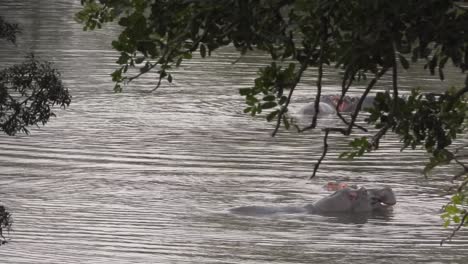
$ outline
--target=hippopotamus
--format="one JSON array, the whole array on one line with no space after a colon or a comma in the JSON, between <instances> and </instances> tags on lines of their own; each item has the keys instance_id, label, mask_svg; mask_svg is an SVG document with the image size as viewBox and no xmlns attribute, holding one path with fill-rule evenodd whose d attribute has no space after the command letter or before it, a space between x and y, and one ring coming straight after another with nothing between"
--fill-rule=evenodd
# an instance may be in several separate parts
<instances>
[{"instance_id":1,"label":"hippopotamus","mask_svg":"<svg viewBox=\"0 0 468 264\"><path fill-rule=\"evenodd\" d=\"M356 189L347 187L336 191L332 194L312 204L308 204L301 207L288 206L280 207L250 206L246 206L230 209L230 212L237 214L248 215L262 215L280 213L300 213L319 214L323 215L341 213L368 213L376 210L380 210L388 208L396 204L395 196L391 188L387 187L379 189L366 189L363 187Z\"/></svg>"},{"instance_id":2,"label":"hippopotamus","mask_svg":"<svg viewBox=\"0 0 468 264\"><path fill-rule=\"evenodd\" d=\"M387 205L395 205L396 203L396 199L393 192L390 187L383 187L385 188L377 189L367 189L368 193L371 195L371 199L382 201L385 201L386 206ZM348 185L347 183L339 182L328 182L324 187L329 191L336 191L338 190L347 188L358 189L357 185Z\"/></svg>"},{"instance_id":3,"label":"hippopotamus","mask_svg":"<svg viewBox=\"0 0 468 264\"><path fill-rule=\"evenodd\" d=\"M339 100L341 96L339 95L324 95L320 97L319 110L319 114L335 114ZM354 112L359 101L360 97L355 97L345 96L341 102L338 107L338 111L341 113L349 113ZM315 111L315 101L307 104L298 111L298 114L309 116L307 115L314 115ZM364 109L372 108L375 97L373 96L367 96L364 100L361 109L366 110Z\"/></svg>"}]
</instances>

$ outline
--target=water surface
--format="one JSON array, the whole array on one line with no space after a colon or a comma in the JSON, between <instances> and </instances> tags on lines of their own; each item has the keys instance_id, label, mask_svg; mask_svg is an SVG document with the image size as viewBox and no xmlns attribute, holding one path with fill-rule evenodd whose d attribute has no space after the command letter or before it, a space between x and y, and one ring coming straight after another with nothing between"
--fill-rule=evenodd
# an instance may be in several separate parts
<instances>
[{"instance_id":1,"label":"water surface","mask_svg":"<svg viewBox=\"0 0 468 264\"><path fill-rule=\"evenodd\" d=\"M316 179L308 182L315 161L321 153L322 139L320 130L301 134L282 130L276 138L271 138L272 124L242 114L244 103L238 92L238 88L251 86L259 66L269 63L262 54L252 54L233 64L239 55L230 49L223 49L206 59L195 58L174 72L175 84L162 86L156 93L148 93L156 84L154 75L145 77L126 88L123 94L114 94L109 74L113 71L117 54L109 47L119 28L111 27L95 32L83 32L71 17L79 9L79 1L25 1L1 0L0 14L10 21L19 23L24 27L17 46L2 44L0 58L4 66L19 62L30 51L44 59L52 61L62 74L63 81L73 94L73 102L68 110L57 110L57 116L44 127L32 130L31 135L0 136L0 200L14 215L14 230L9 234L10 243L0 249L0 259L5 263L339 263L468 263L468 234L463 232L451 243L440 248L439 241L450 232L442 228L438 212L448 199L445 195L446 180L454 171L439 170L427 180L421 175L425 154L421 151L399 151L400 146L394 137L385 138L382 150L353 162L336 159L349 140L337 135L331 135L330 152ZM368 187L392 186L399 201L390 215L358 220L300 214L249 217L230 214L228 208L246 205L301 205L315 201L329 193L321 187L328 181L343 181ZM402 77L402 86L427 85L434 87L456 84L461 78L452 78L454 83L440 83L419 70L411 70ZM309 71L291 108L296 109L313 99L315 74ZM325 73L325 92L334 92L340 75L332 68ZM454 71L446 73L447 79L458 74ZM389 79L376 89L385 89Z\"/></svg>"}]
</instances>

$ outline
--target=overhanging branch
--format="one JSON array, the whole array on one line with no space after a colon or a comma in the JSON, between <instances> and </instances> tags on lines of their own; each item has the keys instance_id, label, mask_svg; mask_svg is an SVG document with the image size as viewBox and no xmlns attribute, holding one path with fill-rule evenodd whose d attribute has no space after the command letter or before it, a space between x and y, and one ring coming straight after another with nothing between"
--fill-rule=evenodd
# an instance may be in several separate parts
<instances>
[{"instance_id":1,"label":"overhanging branch","mask_svg":"<svg viewBox=\"0 0 468 264\"><path fill-rule=\"evenodd\" d=\"M465 212L460 222L454 229L446 238L441 240L440 245L442 246L444 242L449 241L450 241L461 228L462 227L467 223L468 219L468 212Z\"/></svg>"},{"instance_id":2,"label":"overhanging branch","mask_svg":"<svg viewBox=\"0 0 468 264\"><path fill-rule=\"evenodd\" d=\"M278 115L277 122L274 130L272 133L272 137L274 137L277 133L279 129L281 122L283 116L287 110L289 104L292 97L294 91L300 81L301 78L304 72L307 68L308 67L307 62L307 61L301 63L301 67L296 75L289 92L288 96L284 105L285 106L282 106L280 111Z\"/></svg>"},{"instance_id":3,"label":"overhanging branch","mask_svg":"<svg viewBox=\"0 0 468 264\"><path fill-rule=\"evenodd\" d=\"M368 85L366 89L358 102L356 106L356 108L352 115L352 117L348 127L345 135L350 135L352 129L361 109L363 103L365 99L370 91L375 85L380 78L385 74L389 67L385 67L381 69L371 81Z\"/></svg>"},{"instance_id":4,"label":"overhanging branch","mask_svg":"<svg viewBox=\"0 0 468 264\"><path fill-rule=\"evenodd\" d=\"M339 132L344 135L345 135L346 131L347 133L346 129L340 128L324 128L323 131L325 131L324 142L323 140L324 144L322 154L317 162L314 167L313 173L312 174L309 178L309 180L315 177L318 170L320 166L328 151L328 137L330 132Z\"/></svg>"}]
</instances>

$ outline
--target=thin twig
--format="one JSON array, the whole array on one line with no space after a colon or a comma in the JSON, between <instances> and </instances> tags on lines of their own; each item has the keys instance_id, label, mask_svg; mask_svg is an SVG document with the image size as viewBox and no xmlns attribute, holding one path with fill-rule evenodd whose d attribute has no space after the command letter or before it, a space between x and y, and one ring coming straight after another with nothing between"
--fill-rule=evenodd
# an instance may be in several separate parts
<instances>
[{"instance_id":1,"label":"thin twig","mask_svg":"<svg viewBox=\"0 0 468 264\"><path fill-rule=\"evenodd\" d=\"M461 193L463 190L468 184L468 178L466 179L461 183L457 189L457 192Z\"/></svg>"},{"instance_id":2,"label":"thin twig","mask_svg":"<svg viewBox=\"0 0 468 264\"><path fill-rule=\"evenodd\" d=\"M460 160L459 161L455 155L453 158L453 159L455 162L456 163L462 167L464 171L464 172L468 172L468 166L467 166L462 162Z\"/></svg>"},{"instance_id":3,"label":"thin twig","mask_svg":"<svg viewBox=\"0 0 468 264\"><path fill-rule=\"evenodd\" d=\"M349 125L349 121L346 120L341 114L339 110L340 105L342 104L347 93L353 82L353 77L354 73L350 74L350 70L348 67L345 71L345 73L342 82L342 90L341 95L338 102L336 106L336 112L338 117L347 125ZM346 80L349 80L347 83ZM351 78L350 76L351 74Z\"/></svg>"},{"instance_id":4,"label":"thin twig","mask_svg":"<svg viewBox=\"0 0 468 264\"><path fill-rule=\"evenodd\" d=\"M453 177L452 180L453 181L457 179L463 175L463 174L468 173L468 166L466 165L457 158L462 158L465 156L463 155L457 155L461 149L468 147L468 145L463 145L457 148L453 151L453 160L459 165L463 168L463 172L460 173Z\"/></svg>"},{"instance_id":5,"label":"thin twig","mask_svg":"<svg viewBox=\"0 0 468 264\"><path fill-rule=\"evenodd\" d=\"M315 128L317 124L317 120L319 112L320 101L321 97L322 86L323 72L323 57L327 35L326 36L327 30L327 20L325 17L321 17L322 22L320 32L322 37L321 38L317 38L315 42L315 45L317 45L319 40L320 40L320 47L318 61L318 67L317 88L317 92L314 103L314 115L313 115L311 124L305 129L311 129ZM303 131L305 130L304 128Z\"/></svg>"},{"instance_id":6,"label":"thin twig","mask_svg":"<svg viewBox=\"0 0 468 264\"><path fill-rule=\"evenodd\" d=\"M328 136L331 130L325 129L324 143L323 150L322 154L315 165L314 168L312 175L309 178L309 180L315 177L316 175L316 173L319 167L326 155L328 151Z\"/></svg>"},{"instance_id":7,"label":"thin twig","mask_svg":"<svg viewBox=\"0 0 468 264\"><path fill-rule=\"evenodd\" d=\"M315 128L317 124L317 120L319 112L320 101L321 97L322 84L323 72L323 64L322 60L323 52L323 47L320 51L319 65L318 70L317 88L317 92L314 103L314 108L315 110L310 127L311 129Z\"/></svg>"},{"instance_id":8,"label":"thin twig","mask_svg":"<svg viewBox=\"0 0 468 264\"><path fill-rule=\"evenodd\" d=\"M465 212L460 222L454 229L451 234L449 234L446 238L441 240L440 245L442 246L445 241L451 241L451 240L455 235L467 221L468 219L468 212Z\"/></svg>"},{"instance_id":9,"label":"thin twig","mask_svg":"<svg viewBox=\"0 0 468 264\"><path fill-rule=\"evenodd\" d=\"M457 180L461 177L465 175L467 175L468 171L468 170L465 170L461 172L456 174L456 175L452 177L451 181L452 183L456 180Z\"/></svg>"},{"instance_id":10,"label":"thin twig","mask_svg":"<svg viewBox=\"0 0 468 264\"><path fill-rule=\"evenodd\" d=\"M323 131L325 131L324 142L323 140L324 144L322 154L315 165L314 168L312 175L309 178L309 180L315 177L320 165L325 157L328 151L328 136L330 132L339 132L344 135L345 135L346 131L346 129L340 128L324 128Z\"/></svg>"},{"instance_id":11,"label":"thin twig","mask_svg":"<svg viewBox=\"0 0 468 264\"><path fill-rule=\"evenodd\" d=\"M158 82L156 86L155 85L155 89L154 87L150 92L151 93L158 89L160 86L162 82L162 79L161 74L158 79Z\"/></svg>"}]
</instances>

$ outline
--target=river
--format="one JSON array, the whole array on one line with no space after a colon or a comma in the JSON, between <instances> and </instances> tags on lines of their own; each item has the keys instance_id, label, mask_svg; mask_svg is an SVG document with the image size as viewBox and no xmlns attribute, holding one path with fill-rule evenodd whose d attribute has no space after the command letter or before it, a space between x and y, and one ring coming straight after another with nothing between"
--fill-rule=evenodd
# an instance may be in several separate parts
<instances>
[{"instance_id":1,"label":"river","mask_svg":"<svg viewBox=\"0 0 468 264\"><path fill-rule=\"evenodd\" d=\"M72 103L66 110L56 109L56 115L45 127L33 128L30 135L0 136L0 200L14 215L14 228L8 235L9 243L0 247L0 262L6 263L278 263L468 263L468 233L464 230L450 243L440 246L440 241L451 232L443 228L439 212L448 199L445 192L452 169L438 170L426 180L421 174L426 155L420 150L400 152L398 140L391 136L384 139L380 150L356 161L339 160L336 156L344 150L348 139L332 134L329 155L314 180L307 180L322 149L321 130L303 133L281 130L277 137L271 138L273 124L243 114L244 102L237 89L251 86L259 66L269 62L264 55L252 53L233 65L239 55L230 49L219 50L211 57L202 60L198 55L173 72L174 85L165 84L155 92L148 93L156 83L155 76L146 76L126 87L123 93L114 94L110 74L116 66L117 53L111 49L110 42L118 33L118 27L108 26L102 30L86 33L72 18L81 5L78 0L0 0L0 15L10 22L19 23L23 29L16 46L2 43L0 54L3 67L22 61L25 55L32 51L39 57L53 62L73 96ZM282 214L262 217L234 216L227 209L245 205L300 205L315 201L329 194L322 186L329 181L342 181L368 187L392 186L399 202L389 215L356 220L303 214ZM296 109L313 99L315 74L309 71L290 108ZM423 85L440 86L439 82L422 71L414 69L402 77L402 86ZM325 92L333 93L340 79L335 69L325 71ZM446 74L448 79L462 81L454 70ZM377 90L386 89L387 79Z\"/></svg>"}]
</instances>

